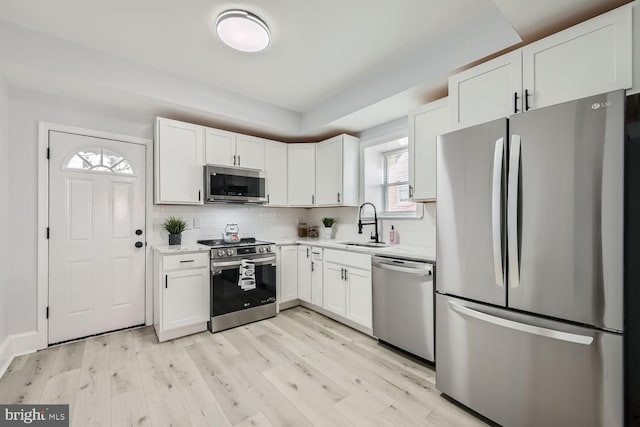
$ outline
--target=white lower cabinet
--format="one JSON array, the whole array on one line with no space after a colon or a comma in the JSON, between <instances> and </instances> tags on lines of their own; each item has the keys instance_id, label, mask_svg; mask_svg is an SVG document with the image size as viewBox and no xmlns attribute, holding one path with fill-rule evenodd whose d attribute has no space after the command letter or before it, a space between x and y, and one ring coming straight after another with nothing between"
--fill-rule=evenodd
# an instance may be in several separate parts
<instances>
[{"instance_id":1,"label":"white lower cabinet","mask_svg":"<svg viewBox=\"0 0 640 427\"><path fill-rule=\"evenodd\" d=\"M205 330L210 316L210 289L209 252L200 252L173 254L164 254L156 250L154 256L155 270L154 275L155 281L154 304L154 327L159 340L164 341L197 332Z\"/></svg>"},{"instance_id":2,"label":"white lower cabinet","mask_svg":"<svg viewBox=\"0 0 640 427\"><path fill-rule=\"evenodd\" d=\"M372 328L372 289L370 265L370 255L356 254L343 251L325 250L323 274L324 299L323 304L324 309L336 314L367 328ZM342 258L340 262L335 261Z\"/></svg>"},{"instance_id":3,"label":"white lower cabinet","mask_svg":"<svg viewBox=\"0 0 640 427\"><path fill-rule=\"evenodd\" d=\"M298 298L303 301L307 302L311 302L312 297L311 280L311 267L312 263L311 258L311 252L312 248L309 246L298 246L297 262L298 264L297 274Z\"/></svg>"},{"instance_id":4,"label":"white lower cabinet","mask_svg":"<svg viewBox=\"0 0 640 427\"><path fill-rule=\"evenodd\" d=\"M323 302L323 287L324 283L323 278L323 262L322 258L323 254L323 248L312 248L311 273L311 303L322 308Z\"/></svg>"},{"instance_id":5,"label":"white lower cabinet","mask_svg":"<svg viewBox=\"0 0 640 427\"><path fill-rule=\"evenodd\" d=\"M279 288L277 294L278 303L280 304L298 299L298 279L297 275L298 269L298 245L288 245L286 246L279 246L278 253L278 259L277 268Z\"/></svg>"}]
</instances>

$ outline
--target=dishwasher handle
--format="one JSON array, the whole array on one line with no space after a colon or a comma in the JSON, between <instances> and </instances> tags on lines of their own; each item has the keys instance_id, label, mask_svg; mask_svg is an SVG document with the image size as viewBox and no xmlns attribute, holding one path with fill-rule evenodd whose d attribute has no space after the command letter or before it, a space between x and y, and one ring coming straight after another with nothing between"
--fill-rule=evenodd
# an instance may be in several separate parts
<instances>
[{"instance_id":1,"label":"dishwasher handle","mask_svg":"<svg viewBox=\"0 0 640 427\"><path fill-rule=\"evenodd\" d=\"M393 271L422 276L432 276L433 274L431 265L426 263L411 261L400 260L389 258L382 258L374 257L372 261L372 267Z\"/></svg>"}]
</instances>

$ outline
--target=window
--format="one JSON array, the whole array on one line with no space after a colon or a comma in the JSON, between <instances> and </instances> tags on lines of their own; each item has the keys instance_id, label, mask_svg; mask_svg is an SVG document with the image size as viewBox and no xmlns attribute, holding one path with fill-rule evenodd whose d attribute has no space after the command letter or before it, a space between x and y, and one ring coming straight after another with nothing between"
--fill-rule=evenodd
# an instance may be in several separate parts
<instances>
[{"instance_id":1,"label":"window","mask_svg":"<svg viewBox=\"0 0 640 427\"><path fill-rule=\"evenodd\" d=\"M97 150L84 150L76 152L66 163L64 169L70 169L124 175L133 175L133 170L131 165L122 155L106 149L99 149Z\"/></svg>"},{"instance_id":2,"label":"window","mask_svg":"<svg viewBox=\"0 0 640 427\"><path fill-rule=\"evenodd\" d=\"M409 164L408 137L401 137L389 138L383 137L365 144L362 148L362 168L363 201L370 202L377 206L379 216L383 218L423 218L423 206L413 202L409 196Z\"/></svg>"},{"instance_id":3,"label":"window","mask_svg":"<svg viewBox=\"0 0 640 427\"><path fill-rule=\"evenodd\" d=\"M390 151L383 153L384 163L384 173L383 188L385 213L413 213L416 209L415 203L410 199L409 192L409 157L408 148L404 148L398 150Z\"/></svg>"}]
</instances>

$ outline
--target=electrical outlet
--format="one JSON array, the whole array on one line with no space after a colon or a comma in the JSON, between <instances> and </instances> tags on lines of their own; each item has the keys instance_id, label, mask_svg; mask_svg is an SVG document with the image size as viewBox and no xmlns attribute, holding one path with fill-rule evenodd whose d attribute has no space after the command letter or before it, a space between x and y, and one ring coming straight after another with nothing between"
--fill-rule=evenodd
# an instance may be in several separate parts
<instances>
[{"instance_id":1,"label":"electrical outlet","mask_svg":"<svg viewBox=\"0 0 640 427\"><path fill-rule=\"evenodd\" d=\"M200 228L201 224L200 222L200 218L198 217L194 217L193 222L193 228L196 229Z\"/></svg>"}]
</instances>

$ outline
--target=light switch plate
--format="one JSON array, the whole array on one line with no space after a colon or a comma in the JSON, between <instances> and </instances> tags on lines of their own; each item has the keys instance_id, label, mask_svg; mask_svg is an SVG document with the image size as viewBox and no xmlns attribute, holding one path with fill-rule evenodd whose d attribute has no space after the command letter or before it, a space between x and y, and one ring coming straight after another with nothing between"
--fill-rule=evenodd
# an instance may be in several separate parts
<instances>
[{"instance_id":1,"label":"light switch plate","mask_svg":"<svg viewBox=\"0 0 640 427\"><path fill-rule=\"evenodd\" d=\"M193 228L195 229L200 228L201 224L200 222L200 218L198 217L194 217L193 220Z\"/></svg>"}]
</instances>

